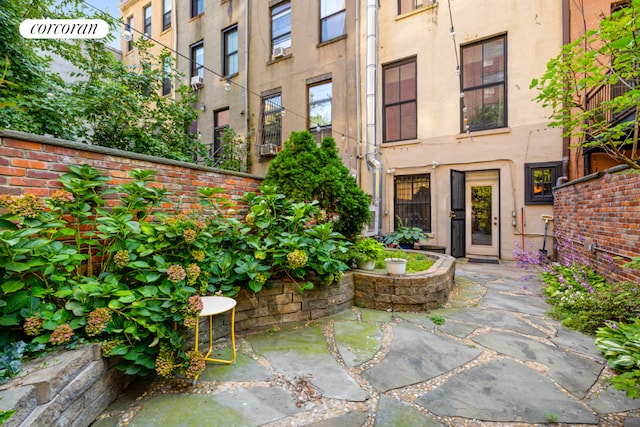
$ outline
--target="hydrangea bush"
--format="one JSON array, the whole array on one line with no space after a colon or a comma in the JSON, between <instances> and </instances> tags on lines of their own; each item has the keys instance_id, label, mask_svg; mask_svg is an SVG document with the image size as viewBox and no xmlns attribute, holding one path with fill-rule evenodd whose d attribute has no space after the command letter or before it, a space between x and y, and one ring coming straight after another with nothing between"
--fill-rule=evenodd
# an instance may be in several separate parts
<instances>
[{"instance_id":1,"label":"hydrangea bush","mask_svg":"<svg viewBox=\"0 0 640 427\"><path fill-rule=\"evenodd\" d=\"M310 277L316 275L326 284L339 279L347 266L332 256L346 251L347 242L331 229L331 223L318 221L320 212L314 204L290 203L273 189L265 188L260 195L249 193L244 200L248 207L247 222L223 215L232 205L217 195L223 190L211 188L199 189L201 209L181 213L169 202L166 191L154 183L155 171L130 170L131 182L110 189L105 185L108 180L93 167L71 165L60 181L63 188L46 199L30 194L1 196L0 202L0 347L3 351L21 342L25 350L11 354L28 355L28 349L39 350L63 346L71 348L88 341L101 341L104 357L119 356L118 368L132 375L144 375L154 371L161 375L168 375L178 368L189 378L195 378L205 368L202 355L185 349L185 340L196 324L202 307L201 295L212 294L235 296L242 287L257 293L273 279L288 277L299 282L301 290L313 287ZM15 360L10 360L0 374L4 379L17 373Z\"/></svg>"}]
</instances>

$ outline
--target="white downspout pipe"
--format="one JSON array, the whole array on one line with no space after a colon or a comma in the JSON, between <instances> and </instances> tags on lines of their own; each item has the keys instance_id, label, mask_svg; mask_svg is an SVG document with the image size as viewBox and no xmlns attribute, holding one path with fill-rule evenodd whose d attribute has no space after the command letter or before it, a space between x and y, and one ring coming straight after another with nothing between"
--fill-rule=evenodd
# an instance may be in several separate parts
<instances>
[{"instance_id":1,"label":"white downspout pipe","mask_svg":"<svg viewBox=\"0 0 640 427\"><path fill-rule=\"evenodd\" d=\"M361 32L360 9L361 5L360 0L356 0L356 28L357 36L355 42L356 56L355 60L356 72L355 87L356 95L356 172L356 178L358 185L360 185L361 179L361 168L359 159L361 147L362 136L361 125L362 127L361 108L361 65L360 58L361 50L360 42Z\"/></svg>"},{"instance_id":2,"label":"white downspout pipe","mask_svg":"<svg viewBox=\"0 0 640 427\"><path fill-rule=\"evenodd\" d=\"M366 125L365 134L366 154L365 156L367 164L372 170L372 204L378 208L377 220L378 235L381 231L381 216L382 208L381 185L382 175L381 173L382 165L378 157L376 144L377 128L376 120L377 116L376 105L377 107L377 69L378 65L377 54L378 47L377 42L377 0L367 0L366 47L365 53L366 57L366 76L365 91Z\"/></svg>"},{"instance_id":3,"label":"white downspout pipe","mask_svg":"<svg viewBox=\"0 0 640 427\"><path fill-rule=\"evenodd\" d=\"M249 103L248 105L249 87L249 21L249 0L245 0L245 11L244 46L245 50L244 57L244 69L245 67L244 76L244 127L245 143L249 136L249 127L248 123L249 117ZM249 158L252 154L249 152L246 153L247 158L245 162L245 172L249 172L248 167Z\"/></svg>"}]
</instances>

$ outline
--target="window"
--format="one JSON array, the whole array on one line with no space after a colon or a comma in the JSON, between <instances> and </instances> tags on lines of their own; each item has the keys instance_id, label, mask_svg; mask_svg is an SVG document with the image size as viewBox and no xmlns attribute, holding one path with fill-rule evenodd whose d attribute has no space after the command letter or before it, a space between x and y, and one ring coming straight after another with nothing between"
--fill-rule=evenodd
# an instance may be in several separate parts
<instances>
[{"instance_id":1,"label":"window","mask_svg":"<svg viewBox=\"0 0 640 427\"><path fill-rule=\"evenodd\" d=\"M151 14L152 10L151 8L151 4L143 9L144 19L144 25L143 32L145 36L150 37L151 37L151 21L152 23Z\"/></svg>"},{"instance_id":2,"label":"window","mask_svg":"<svg viewBox=\"0 0 640 427\"><path fill-rule=\"evenodd\" d=\"M308 87L308 92L309 108L308 112L309 116L309 130L315 130L321 128L331 128L332 108L332 82L329 81L313 85Z\"/></svg>"},{"instance_id":3,"label":"window","mask_svg":"<svg viewBox=\"0 0 640 427\"><path fill-rule=\"evenodd\" d=\"M162 94L163 96L171 94L171 80L172 64L172 60L170 56L163 57L163 71Z\"/></svg>"},{"instance_id":4,"label":"window","mask_svg":"<svg viewBox=\"0 0 640 427\"><path fill-rule=\"evenodd\" d=\"M423 7L427 3L431 3L431 4L435 3L435 0L398 0L398 15L404 14Z\"/></svg>"},{"instance_id":5,"label":"window","mask_svg":"<svg viewBox=\"0 0 640 427\"><path fill-rule=\"evenodd\" d=\"M127 31L131 33L131 40L128 40L127 45L127 51L131 51L133 48L133 39L134 29L133 31L134 24L134 20L133 16L131 16L127 18L127 22L125 27L125 31Z\"/></svg>"},{"instance_id":6,"label":"window","mask_svg":"<svg viewBox=\"0 0 640 427\"><path fill-rule=\"evenodd\" d=\"M417 92L416 69L416 58L397 63L388 65L383 68L383 123L384 142L391 142L417 138Z\"/></svg>"},{"instance_id":7,"label":"window","mask_svg":"<svg viewBox=\"0 0 640 427\"><path fill-rule=\"evenodd\" d=\"M196 17L200 15L204 12L204 0L191 0L191 18Z\"/></svg>"},{"instance_id":8,"label":"window","mask_svg":"<svg viewBox=\"0 0 640 427\"><path fill-rule=\"evenodd\" d=\"M629 0L622 0L624 1L615 2L611 4L611 14L612 14L626 7L630 7L631 5L631 1Z\"/></svg>"},{"instance_id":9,"label":"window","mask_svg":"<svg viewBox=\"0 0 640 427\"><path fill-rule=\"evenodd\" d=\"M399 218L403 225L410 227L416 227L420 228L427 233L431 232L431 207L430 174L394 176L394 210L395 218L394 227L399 227Z\"/></svg>"},{"instance_id":10,"label":"window","mask_svg":"<svg viewBox=\"0 0 640 427\"><path fill-rule=\"evenodd\" d=\"M462 68L462 91L464 96L461 100L461 132L499 128L507 126L507 112L505 107L506 93L506 36L501 36L492 39L465 46L461 48Z\"/></svg>"},{"instance_id":11,"label":"window","mask_svg":"<svg viewBox=\"0 0 640 427\"><path fill-rule=\"evenodd\" d=\"M204 77L204 51L203 42L199 42L191 46L191 55L190 59L191 61L191 77L197 76Z\"/></svg>"},{"instance_id":12,"label":"window","mask_svg":"<svg viewBox=\"0 0 640 427\"><path fill-rule=\"evenodd\" d=\"M223 69L225 77L238 73L238 33L237 26L233 26L223 31Z\"/></svg>"},{"instance_id":13,"label":"window","mask_svg":"<svg viewBox=\"0 0 640 427\"><path fill-rule=\"evenodd\" d=\"M345 27L346 11L345 0L321 0L320 7L321 42L325 42L339 37L345 34Z\"/></svg>"},{"instance_id":14,"label":"window","mask_svg":"<svg viewBox=\"0 0 640 427\"><path fill-rule=\"evenodd\" d=\"M525 204L529 205L538 204L553 204L553 188L557 179L560 175L561 169L561 162L547 162L545 163L537 163L525 164Z\"/></svg>"},{"instance_id":15,"label":"window","mask_svg":"<svg viewBox=\"0 0 640 427\"><path fill-rule=\"evenodd\" d=\"M172 1L173 0L163 0L163 10L162 27L162 31L164 31L170 28L171 26Z\"/></svg>"},{"instance_id":16,"label":"window","mask_svg":"<svg viewBox=\"0 0 640 427\"><path fill-rule=\"evenodd\" d=\"M209 154L210 158L214 160L214 164L220 164L224 159L224 153L223 144L225 131L229 128L230 122L230 113L228 108L214 112L214 141L212 146L210 146Z\"/></svg>"},{"instance_id":17,"label":"window","mask_svg":"<svg viewBox=\"0 0 640 427\"><path fill-rule=\"evenodd\" d=\"M271 8L271 43L272 51L279 47L283 49L287 49L291 47L291 6L290 2L286 2Z\"/></svg>"},{"instance_id":18,"label":"window","mask_svg":"<svg viewBox=\"0 0 640 427\"><path fill-rule=\"evenodd\" d=\"M282 113L282 96L280 92L262 97L261 104L261 117L262 127L261 143L263 146L271 143L273 147L281 147ZM264 155L262 151L260 155Z\"/></svg>"}]
</instances>

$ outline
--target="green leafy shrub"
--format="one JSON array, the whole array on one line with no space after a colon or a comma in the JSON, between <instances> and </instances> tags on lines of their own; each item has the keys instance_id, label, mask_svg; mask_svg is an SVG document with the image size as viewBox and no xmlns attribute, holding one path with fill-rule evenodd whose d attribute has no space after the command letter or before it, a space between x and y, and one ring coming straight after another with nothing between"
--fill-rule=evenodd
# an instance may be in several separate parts
<instances>
[{"instance_id":1,"label":"green leafy shrub","mask_svg":"<svg viewBox=\"0 0 640 427\"><path fill-rule=\"evenodd\" d=\"M189 376L196 376L203 367L201 354L184 350L186 337L195 326L202 306L200 296L213 293L234 296L242 286L256 292L272 278L288 277L301 282L300 289L307 289L313 286L308 276L316 275L325 284L340 280L347 266L332 255L346 252L347 241L328 224L319 222L316 217L320 212L314 204L292 203L265 185L263 194L248 193L244 200L249 209L246 223L225 216L232 204L217 195L222 189L204 188L199 190L201 209L177 214L167 198L167 192L154 183L155 171L135 170L128 172L134 180L114 188L105 188L106 179L94 167L73 165L60 179L63 189L44 199L30 194L0 197L0 271L0 346L3 350L2 376L6 378L17 374L20 359L44 348L73 347L88 341L103 341L103 356L120 356L118 368L132 375L145 375L154 370L165 376L180 368Z\"/></svg>"},{"instance_id":2,"label":"green leafy shrub","mask_svg":"<svg viewBox=\"0 0 640 427\"><path fill-rule=\"evenodd\" d=\"M542 277L546 285L543 290L548 303L552 306L550 313L554 318L558 319L566 326L593 335L597 329L605 325L605 321L624 321L640 315L640 292L635 284L622 282L615 284L608 284L605 279L590 268L577 264L569 266L556 265L550 266L548 270L542 273Z\"/></svg>"},{"instance_id":3,"label":"green leafy shrub","mask_svg":"<svg viewBox=\"0 0 640 427\"><path fill-rule=\"evenodd\" d=\"M292 132L282 151L272 160L262 185L276 186L279 192L296 202L311 202L317 199L319 208L325 210L330 220L335 221L334 230L353 240L362 230L364 226L370 219L370 197L362 191L339 157L335 142L332 138L324 138L320 147L318 147L311 133L307 131Z\"/></svg>"},{"instance_id":4,"label":"green leafy shrub","mask_svg":"<svg viewBox=\"0 0 640 427\"><path fill-rule=\"evenodd\" d=\"M611 380L616 389L625 391L627 396L636 399L640 394L640 319L636 318L628 323L623 323L607 322L607 325L597 330L595 345L603 354L606 359L609 366L621 374Z\"/></svg>"},{"instance_id":5,"label":"green leafy shrub","mask_svg":"<svg viewBox=\"0 0 640 427\"><path fill-rule=\"evenodd\" d=\"M379 258L384 253L384 245L376 239L368 237L362 237L357 239L354 245L350 247L348 252L349 258L353 259L357 262L365 262Z\"/></svg>"}]
</instances>

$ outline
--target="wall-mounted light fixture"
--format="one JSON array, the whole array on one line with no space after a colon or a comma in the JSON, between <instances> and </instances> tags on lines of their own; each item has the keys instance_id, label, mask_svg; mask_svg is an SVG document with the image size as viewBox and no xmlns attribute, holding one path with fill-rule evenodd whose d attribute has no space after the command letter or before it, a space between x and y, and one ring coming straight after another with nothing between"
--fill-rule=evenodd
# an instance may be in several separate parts
<instances>
[{"instance_id":1,"label":"wall-mounted light fixture","mask_svg":"<svg viewBox=\"0 0 640 427\"><path fill-rule=\"evenodd\" d=\"M133 38L133 34L130 30L126 29L122 32L122 38L126 41L131 41Z\"/></svg>"},{"instance_id":2,"label":"wall-mounted light fixture","mask_svg":"<svg viewBox=\"0 0 640 427\"><path fill-rule=\"evenodd\" d=\"M204 112L206 111L206 105L203 103L201 103L200 108L201 111Z\"/></svg>"},{"instance_id":3,"label":"wall-mounted light fixture","mask_svg":"<svg viewBox=\"0 0 640 427\"><path fill-rule=\"evenodd\" d=\"M230 78L227 78L224 84L224 87L225 91L230 91L231 89L231 85Z\"/></svg>"},{"instance_id":4,"label":"wall-mounted light fixture","mask_svg":"<svg viewBox=\"0 0 640 427\"><path fill-rule=\"evenodd\" d=\"M432 169L435 170L440 164L440 163L434 160L432 162Z\"/></svg>"},{"instance_id":5,"label":"wall-mounted light fixture","mask_svg":"<svg viewBox=\"0 0 640 427\"><path fill-rule=\"evenodd\" d=\"M387 174L394 175L396 171L396 170L392 168L387 170Z\"/></svg>"}]
</instances>

